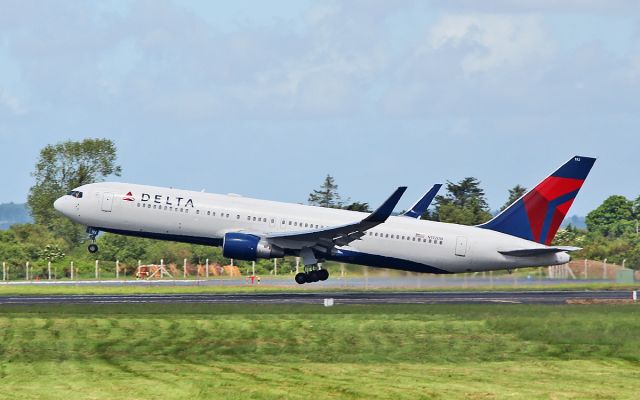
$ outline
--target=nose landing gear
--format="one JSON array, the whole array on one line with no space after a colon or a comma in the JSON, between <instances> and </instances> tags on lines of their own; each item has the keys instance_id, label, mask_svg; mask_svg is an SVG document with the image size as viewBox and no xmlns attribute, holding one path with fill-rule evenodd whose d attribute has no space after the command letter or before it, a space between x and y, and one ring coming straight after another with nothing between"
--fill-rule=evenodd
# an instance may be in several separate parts
<instances>
[{"instance_id":1,"label":"nose landing gear","mask_svg":"<svg viewBox=\"0 0 640 400\"><path fill-rule=\"evenodd\" d=\"M88 251L93 254L94 253L98 252L99 248L97 244L94 242L96 242L96 238L99 232L100 231L92 227L88 227L87 230L88 235L89 233L89 238L92 242L92 243L88 245Z\"/></svg>"}]
</instances>

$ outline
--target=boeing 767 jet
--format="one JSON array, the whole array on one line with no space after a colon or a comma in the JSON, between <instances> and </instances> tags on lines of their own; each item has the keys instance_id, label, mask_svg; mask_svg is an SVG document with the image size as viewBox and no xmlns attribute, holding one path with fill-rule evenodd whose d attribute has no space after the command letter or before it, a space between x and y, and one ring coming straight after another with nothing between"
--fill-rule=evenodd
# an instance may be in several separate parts
<instances>
[{"instance_id":1,"label":"boeing 767 jet","mask_svg":"<svg viewBox=\"0 0 640 400\"><path fill-rule=\"evenodd\" d=\"M319 265L326 260L419 272L445 274L564 264L570 260L569 252L579 249L551 245L555 235L593 165L596 158L575 156L515 202L488 222L477 226L467 226L419 219L441 185L436 185L408 212L398 216L391 215L407 187L398 187L380 207L370 214L360 212L254 199L233 195L222 195L125 183L106 182L89 184L74 189L54 202L54 208L73 221L85 225L92 241L88 248L91 253L99 250L94 240L100 231L125 235L222 247L224 257L251 261L261 258L301 257L305 266L304 271L295 276L296 283L304 284L328 279L330 273Z\"/></svg>"}]
</instances>

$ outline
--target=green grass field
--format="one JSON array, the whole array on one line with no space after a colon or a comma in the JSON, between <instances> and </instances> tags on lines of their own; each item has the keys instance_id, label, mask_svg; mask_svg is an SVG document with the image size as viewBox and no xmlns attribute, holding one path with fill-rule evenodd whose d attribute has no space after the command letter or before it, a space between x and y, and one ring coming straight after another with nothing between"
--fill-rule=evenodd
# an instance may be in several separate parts
<instances>
[{"instance_id":1,"label":"green grass field","mask_svg":"<svg viewBox=\"0 0 640 400\"><path fill-rule=\"evenodd\" d=\"M394 399L634 399L640 398L640 307L633 305L606 306L444 305L345 306L326 308L318 306L167 305L61 305L55 306L13 306L0 309L0 399L335 399L339 398Z\"/></svg>"},{"instance_id":2,"label":"green grass field","mask_svg":"<svg viewBox=\"0 0 640 400\"><path fill-rule=\"evenodd\" d=\"M0 285L0 296L75 294L77 295L102 294L114 295L119 294L203 294L258 293L314 292L339 292L350 291L354 292L372 290L361 287L325 287L318 285L293 285L289 279L281 285L276 284L264 285L204 285L184 286L168 284L143 286L104 286L83 284L79 285ZM552 285L539 285L531 284L515 286L507 285L464 287L462 282L457 286L427 286L420 288L413 287L405 288L376 288L375 291L514 291L551 290L640 290L640 284L628 284L581 282Z\"/></svg>"}]
</instances>

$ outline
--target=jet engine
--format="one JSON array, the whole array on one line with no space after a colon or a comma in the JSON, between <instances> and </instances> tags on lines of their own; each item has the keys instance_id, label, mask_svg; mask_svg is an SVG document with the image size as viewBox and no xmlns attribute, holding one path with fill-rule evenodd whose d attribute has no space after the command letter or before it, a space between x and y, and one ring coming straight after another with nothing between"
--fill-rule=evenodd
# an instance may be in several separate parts
<instances>
[{"instance_id":1,"label":"jet engine","mask_svg":"<svg viewBox=\"0 0 640 400\"><path fill-rule=\"evenodd\" d=\"M285 254L283 249L267 242L267 241L256 235L235 232L225 233L223 244L223 256L227 258L250 261L254 261L259 258L263 258L267 259L284 257Z\"/></svg>"}]
</instances>

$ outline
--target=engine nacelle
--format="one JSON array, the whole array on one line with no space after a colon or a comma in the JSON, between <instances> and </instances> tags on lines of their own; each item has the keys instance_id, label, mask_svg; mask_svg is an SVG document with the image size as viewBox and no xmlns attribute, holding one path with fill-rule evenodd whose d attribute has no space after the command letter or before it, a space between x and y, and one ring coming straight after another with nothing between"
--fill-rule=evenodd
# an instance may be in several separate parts
<instances>
[{"instance_id":1,"label":"engine nacelle","mask_svg":"<svg viewBox=\"0 0 640 400\"><path fill-rule=\"evenodd\" d=\"M284 250L267 242L258 236L244 233L231 232L224 235L223 246L223 256L227 258L250 261L254 261L259 258L280 258L285 256Z\"/></svg>"}]
</instances>

